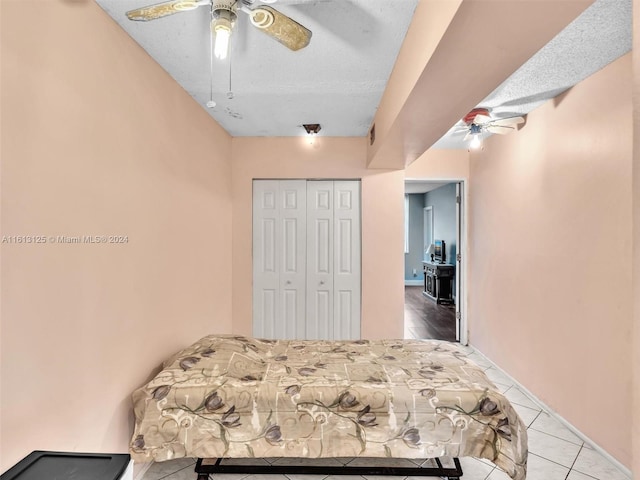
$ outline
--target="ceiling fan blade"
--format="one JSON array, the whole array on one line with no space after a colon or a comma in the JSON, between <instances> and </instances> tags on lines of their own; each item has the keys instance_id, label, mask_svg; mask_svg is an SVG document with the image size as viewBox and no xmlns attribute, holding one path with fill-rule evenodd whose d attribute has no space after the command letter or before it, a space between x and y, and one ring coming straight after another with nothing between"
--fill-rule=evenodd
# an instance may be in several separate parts
<instances>
[{"instance_id":1,"label":"ceiling fan blade","mask_svg":"<svg viewBox=\"0 0 640 480\"><path fill-rule=\"evenodd\" d=\"M258 8L249 11L251 22L254 26L266 34L272 37L288 48L294 51L300 50L308 45L312 35L311 31L291 18L268 6L263 5Z\"/></svg>"},{"instance_id":2,"label":"ceiling fan blade","mask_svg":"<svg viewBox=\"0 0 640 480\"><path fill-rule=\"evenodd\" d=\"M489 123L492 119L488 116L481 114L479 114L474 117L473 122L474 123L480 125Z\"/></svg>"},{"instance_id":3,"label":"ceiling fan blade","mask_svg":"<svg viewBox=\"0 0 640 480\"><path fill-rule=\"evenodd\" d=\"M486 130L490 132L491 133L503 135L510 133L516 130L516 127L512 126L491 124L491 125L486 126Z\"/></svg>"},{"instance_id":4,"label":"ceiling fan blade","mask_svg":"<svg viewBox=\"0 0 640 480\"><path fill-rule=\"evenodd\" d=\"M464 135L463 141L465 141L469 139L471 135L471 133L469 130L465 136Z\"/></svg>"},{"instance_id":5,"label":"ceiling fan blade","mask_svg":"<svg viewBox=\"0 0 640 480\"><path fill-rule=\"evenodd\" d=\"M510 117L508 118L492 120L491 125L498 126L511 126L520 124L524 122L526 120L522 117Z\"/></svg>"},{"instance_id":6,"label":"ceiling fan blade","mask_svg":"<svg viewBox=\"0 0 640 480\"><path fill-rule=\"evenodd\" d=\"M174 0L172 1L151 5L126 12L126 16L131 20L136 21L146 21L153 20L181 12L195 9L201 5L208 4L208 0L204 1L190 0Z\"/></svg>"}]
</instances>

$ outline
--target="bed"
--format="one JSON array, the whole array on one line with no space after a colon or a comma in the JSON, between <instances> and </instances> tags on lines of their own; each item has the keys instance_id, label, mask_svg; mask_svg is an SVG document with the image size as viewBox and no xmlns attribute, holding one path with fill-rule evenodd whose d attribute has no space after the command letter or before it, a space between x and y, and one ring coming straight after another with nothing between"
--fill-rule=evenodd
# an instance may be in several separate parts
<instances>
[{"instance_id":1,"label":"bed","mask_svg":"<svg viewBox=\"0 0 640 480\"><path fill-rule=\"evenodd\" d=\"M135 428L129 448L135 461L162 461L184 457L208 458L261 458L284 457L306 458L379 457L410 459L471 456L490 460L515 480L525 480L527 453L526 428L509 402L488 379L482 370L466 358L467 352L457 344L430 340L326 341L264 340L240 336L210 336L205 337L168 359L160 372L147 384L133 393Z\"/></svg>"}]
</instances>

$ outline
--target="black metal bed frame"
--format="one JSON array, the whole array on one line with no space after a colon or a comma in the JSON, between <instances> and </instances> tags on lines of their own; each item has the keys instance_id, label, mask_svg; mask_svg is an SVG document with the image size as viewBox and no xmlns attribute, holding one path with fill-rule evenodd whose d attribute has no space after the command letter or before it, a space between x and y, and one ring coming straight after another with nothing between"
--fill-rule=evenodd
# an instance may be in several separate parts
<instances>
[{"instance_id":1,"label":"black metal bed frame","mask_svg":"<svg viewBox=\"0 0 640 480\"><path fill-rule=\"evenodd\" d=\"M405 476L437 476L452 480L459 480L463 474L461 466L458 458L453 458L454 468L444 467L438 458L434 459L438 467L396 467L336 466L300 465L261 465L233 464L222 464L222 458L217 458L215 464L203 464L203 458L198 458L194 471L198 474L197 480L209 480L211 474L235 474L239 473L254 474L306 474L329 475L382 475Z\"/></svg>"}]
</instances>

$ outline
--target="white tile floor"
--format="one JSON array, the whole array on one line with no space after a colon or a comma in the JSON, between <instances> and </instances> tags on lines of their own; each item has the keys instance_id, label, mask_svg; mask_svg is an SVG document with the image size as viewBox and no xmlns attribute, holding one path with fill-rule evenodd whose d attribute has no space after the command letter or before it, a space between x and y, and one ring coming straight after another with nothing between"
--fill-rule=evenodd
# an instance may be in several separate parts
<instances>
[{"instance_id":1,"label":"white tile floor","mask_svg":"<svg viewBox=\"0 0 640 480\"><path fill-rule=\"evenodd\" d=\"M543 409L537 402L519 389L500 369L470 347L465 347L469 353L469 358L486 370L486 374L507 397L528 427L529 451L527 480L631 480L628 476ZM195 461L190 458L153 464L140 480L197 480L194 471ZM284 475L235 475L214 475L213 480L418 480L426 477L393 477L371 476L364 478L360 476ZM488 461L471 458L462 458L463 480L509 480L508 476ZM359 464L363 459L338 459L343 463ZM387 465L390 459L370 459L370 464L377 461L382 465ZM286 459L272 460L272 462L287 463ZM422 462L415 459L418 465Z\"/></svg>"}]
</instances>

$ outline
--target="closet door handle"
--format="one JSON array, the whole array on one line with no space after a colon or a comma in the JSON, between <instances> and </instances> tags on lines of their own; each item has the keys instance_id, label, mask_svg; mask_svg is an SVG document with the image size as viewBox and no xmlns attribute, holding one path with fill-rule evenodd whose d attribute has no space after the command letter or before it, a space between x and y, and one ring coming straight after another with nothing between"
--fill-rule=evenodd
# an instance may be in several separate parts
<instances>
[{"instance_id":1,"label":"closet door handle","mask_svg":"<svg viewBox=\"0 0 640 480\"><path fill-rule=\"evenodd\" d=\"M291 285L291 281L289 280L287 280L286 283L286 285Z\"/></svg>"},{"instance_id":2,"label":"closet door handle","mask_svg":"<svg viewBox=\"0 0 640 480\"><path fill-rule=\"evenodd\" d=\"M320 282L320 285L324 285L325 283L322 279Z\"/></svg>"}]
</instances>

